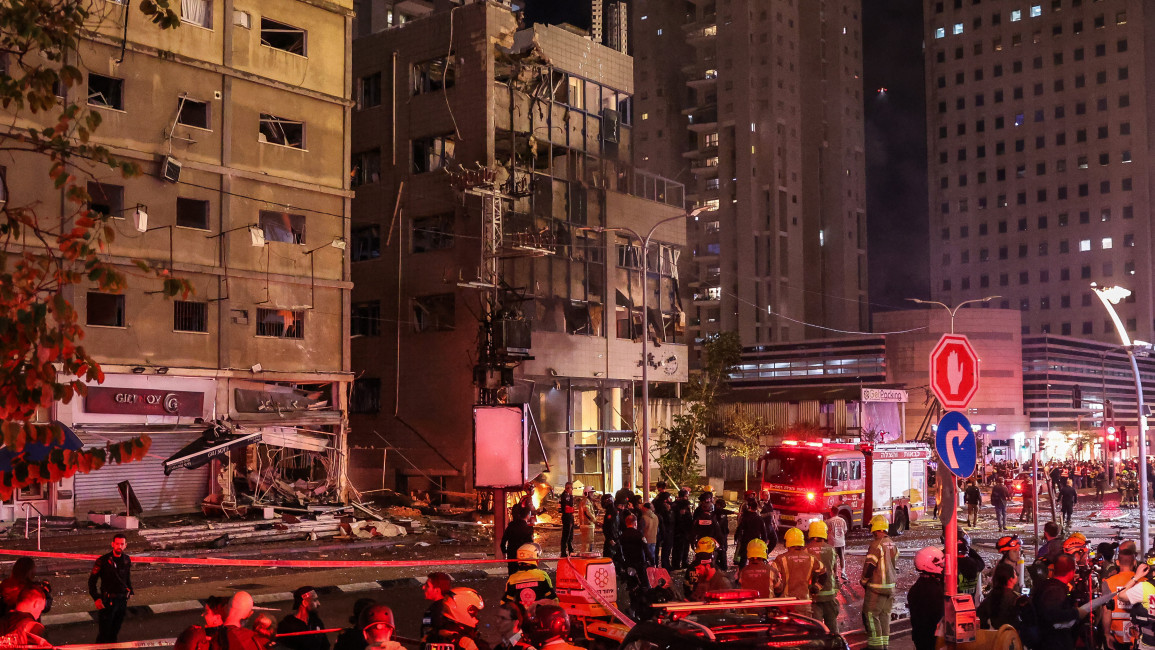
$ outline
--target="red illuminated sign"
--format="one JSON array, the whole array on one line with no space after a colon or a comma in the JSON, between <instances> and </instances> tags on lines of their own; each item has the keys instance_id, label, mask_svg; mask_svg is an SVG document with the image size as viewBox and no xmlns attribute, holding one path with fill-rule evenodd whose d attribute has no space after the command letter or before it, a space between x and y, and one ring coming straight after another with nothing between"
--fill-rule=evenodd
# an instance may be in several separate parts
<instances>
[{"instance_id":1,"label":"red illuminated sign","mask_svg":"<svg viewBox=\"0 0 1155 650\"><path fill-rule=\"evenodd\" d=\"M966 408L978 390L979 371L979 357L964 335L948 334L942 337L930 354L930 383L932 390L944 408L950 410L958 410Z\"/></svg>"},{"instance_id":2,"label":"red illuminated sign","mask_svg":"<svg viewBox=\"0 0 1155 650\"><path fill-rule=\"evenodd\" d=\"M94 386L88 388L88 393L85 397L84 407L86 412L95 413L198 417L203 415L203 393L186 391L171 391L136 388L122 388Z\"/></svg>"}]
</instances>

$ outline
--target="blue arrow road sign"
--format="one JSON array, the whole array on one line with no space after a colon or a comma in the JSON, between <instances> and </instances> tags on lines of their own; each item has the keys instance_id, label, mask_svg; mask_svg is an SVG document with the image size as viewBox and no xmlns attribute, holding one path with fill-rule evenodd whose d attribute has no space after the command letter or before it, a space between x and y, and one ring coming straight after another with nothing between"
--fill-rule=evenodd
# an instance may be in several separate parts
<instances>
[{"instance_id":1,"label":"blue arrow road sign","mask_svg":"<svg viewBox=\"0 0 1155 650\"><path fill-rule=\"evenodd\" d=\"M964 478L971 476L975 471L977 454L975 437L971 424L964 415L956 411L949 411L941 419L937 426L936 435L936 450L940 459L954 475Z\"/></svg>"}]
</instances>

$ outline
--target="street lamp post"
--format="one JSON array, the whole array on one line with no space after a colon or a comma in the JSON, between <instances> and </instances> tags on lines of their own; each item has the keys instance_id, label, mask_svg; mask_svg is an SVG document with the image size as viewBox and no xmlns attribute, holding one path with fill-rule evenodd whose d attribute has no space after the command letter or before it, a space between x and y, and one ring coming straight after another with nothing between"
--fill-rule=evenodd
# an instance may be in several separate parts
<instances>
[{"instance_id":1,"label":"street lamp post","mask_svg":"<svg viewBox=\"0 0 1155 650\"><path fill-rule=\"evenodd\" d=\"M700 207L688 213L684 213L662 219L654 223L644 238L634 229L627 227L591 227L587 229L596 232L620 232L629 234L641 243L642 285L642 308L643 324L641 356L642 406L642 438L641 442L642 454L642 496L648 499L650 480L650 419L648 370L649 366L648 353L648 332L649 328L648 313L648 249L653 235L659 226L676 220L695 217L708 208Z\"/></svg>"},{"instance_id":2,"label":"street lamp post","mask_svg":"<svg viewBox=\"0 0 1155 650\"><path fill-rule=\"evenodd\" d=\"M1106 308L1116 328L1122 344L1127 352L1134 376L1137 401L1137 413L1139 433L1138 448L1139 499L1140 519L1140 553L1145 556L1150 545L1149 533L1147 463L1147 423L1144 411L1144 398L1142 384L1135 354L1135 349L1139 342L1133 343L1114 307L1120 301L1131 295L1131 291L1119 286L1099 287L1093 282L1091 287Z\"/></svg>"},{"instance_id":3,"label":"street lamp post","mask_svg":"<svg viewBox=\"0 0 1155 650\"><path fill-rule=\"evenodd\" d=\"M955 476L949 472L944 472L940 470L941 478L949 478L950 485L953 495L950 500L954 511L947 516L944 511L944 541L946 550L945 557L944 577L946 594L952 596L957 594L958 557L955 552L957 541L957 502L958 486ZM955 334L954 321L957 313L964 305L982 302L987 302L1001 296L989 296L984 298L968 300L960 303L953 308L942 302L911 298L907 300L920 304L929 304L941 306L949 312L951 325L951 334ZM940 458L939 462L940 468L945 467L945 461ZM942 493L946 494L947 486L945 482L942 487Z\"/></svg>"}]
</instances>

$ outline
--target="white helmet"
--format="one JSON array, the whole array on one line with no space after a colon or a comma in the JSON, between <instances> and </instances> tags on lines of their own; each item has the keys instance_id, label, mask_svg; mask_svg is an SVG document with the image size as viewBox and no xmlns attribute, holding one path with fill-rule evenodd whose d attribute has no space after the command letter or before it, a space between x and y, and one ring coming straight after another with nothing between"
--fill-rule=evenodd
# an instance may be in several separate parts
<instances>
[{"instance_id":1,"label":"white helmet","mask_svg":"<svg viewBox=\"0 0 1155 650\"><path fill-rule=\"evenodd\" d=\"M945 559L943 550L937 547L929 546L920 550L916 553L914 562L917 570L923 572L934 574L942 574L944 571Z\"/></svg>"}]
</instances>

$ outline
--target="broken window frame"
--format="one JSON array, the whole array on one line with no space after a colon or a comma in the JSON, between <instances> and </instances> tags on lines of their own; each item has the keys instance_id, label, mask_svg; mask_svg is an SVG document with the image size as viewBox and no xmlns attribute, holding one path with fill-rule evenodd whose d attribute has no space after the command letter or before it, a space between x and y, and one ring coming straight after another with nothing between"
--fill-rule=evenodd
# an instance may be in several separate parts
<instances>
[{"instance_id":1,"label":"broken window frame","mask_svg":"<svg viewBox=\"0 0 1155 650\"><path fill-rule=\"evenodd\" d=\"M414 297L411 301L412 307L411 311L413 319L413 332L418 333L455 331L455 293L441 293Z\"/></svg>"},{"instance_id":2,"label":"broken window frame","mask_svg":"<svg viewBox=\"0 0 1155 650\"><path fill-rule=\"evenodd\" d=\"M455 246L455 215L451 213L413 218L411 222L411 252L415 254L450 249Z\"/></svg>"},{"instance_id":3,"label":"broken window frame","mask_svg":"<svg viewBox=\"0 0 1155 650\"><path fill-rule=\"evenodd\" d=\"M177 123L181 125L211 131L211 107L209 102L197 100L186 96L183 96L178 99L178 106ZM190 116L194 117L203 115L203 120L190 120Z\"/></svg>"},{"instance_id":4,"label":"broken window frame","mask_svg":"<svg viewBox=\"0 0 1155 650\"><path fill-rule=\"evenodd\" d=\"M258 225L264 233L265 242L275 242L302 245L306 242L306 231L305 233L306 219L303 214L294 214L282 211L260 210L258 216Z\"/></svg>"},{"instance_id":5,"label":"broken window frame","mask_svg":"<svg viewBox=\"0 0 1155 650\"><path fill-rule=\"evenodd\" d=\"M124 111L124 79L89 72L87 82L87 105L98 108ZM98 88L94 89L94 80Z\"/></svg>"},{"instance_id":6,"label":"broken window frame","mask_svg":"<svg viewBox=\"0 0 1155 650\"><path fill-rule=\"evenodd\" d=\"M352 245L351 262L370 261L381 257L381 244L380 225L373 224L354 228L351 233Z\"/></svg>"},{"instance_id":7,"label":"broken window frame","mask_svg":"<svg viewBox=\"0 0 1155 650\"><path fill-rule=\"evenodd\" d=\"M456 143L452 135L443 135L412 139L412 173L417 174L431 172L444 168L453 159Z\"/></svg>"},{"instance_id":8,"label":"broken window frame","mask_svg":"<svg viewBox=\"0 0 1155 650\"><path fill-rule=\"evenodd\" d=\"M307 30L262 16L260 27L260 44L264 46L307 58ZM299 35L299 39L294 37Z\"/></svg>"},{"instance_id":9,"label":"broken window frame","mask_svg":"<svg viewBox=\"0 0 1155 650\"><path fill-rule=\"evenodd\" d=\"M353 154L350 168L351 180L351 187L355 188L367 184L379 182L381 174L381 151L379 147Z\"/></svg>"},{"instance_id":10,"label":"broken window frame","mask_svg":"<svg viewBox=\"0 0 1155 650\"><path fill-rule=\"evenodd\" d=\"M455 87L455 70L450 58L445 57L439 57L412 64L412 96L433 92L440 92Z\"/></svg>"},{"instance_id":11,"label":"broken window frame","mask_svg":"<svg viewBox=\"0 0 1155 650\"><path fill-rule=\"evenodd\" d=\"M124 219L124 187L120 185L107 184L96 181L88 181L86 188L89 198L88 206L90 211L111 218Z\"/></svg>"},{"instance_id":12,"label":"broken window frame","mask_svg":"<svg viewBox=\"0 0 1155 650\"><path fill-rule=\"evenodd\" d=\"M304 339L304 325L305 311L257 307L256 330L255 336L263 338ZM286 324L285 318L288 314L292 319L292 323ZM279 318L279 325L276 323Z\"/></svg>"},{"instance_id":13,"label":"broken window frame","mask_svg":"<svg viewBox=\"0 0 1155 650\"><path fill-rule=\"evenodd\" d=\"M350 389L349 408L349 413L378 413L381 408L381 379L373 377L359 377L354 380Z\"/></svg>"},{"instance_id":14,"label":"broken window frame","mask_svg":"<svg viewBox=\"0 0 1155 650\"><path fill-rule=\"evenodd\" d=\"M258 142L301 150L305 150L305 135L306 127L305 122L280 117L266 113L260 113L259 117Z\"/></svg>"}]
</instances>

